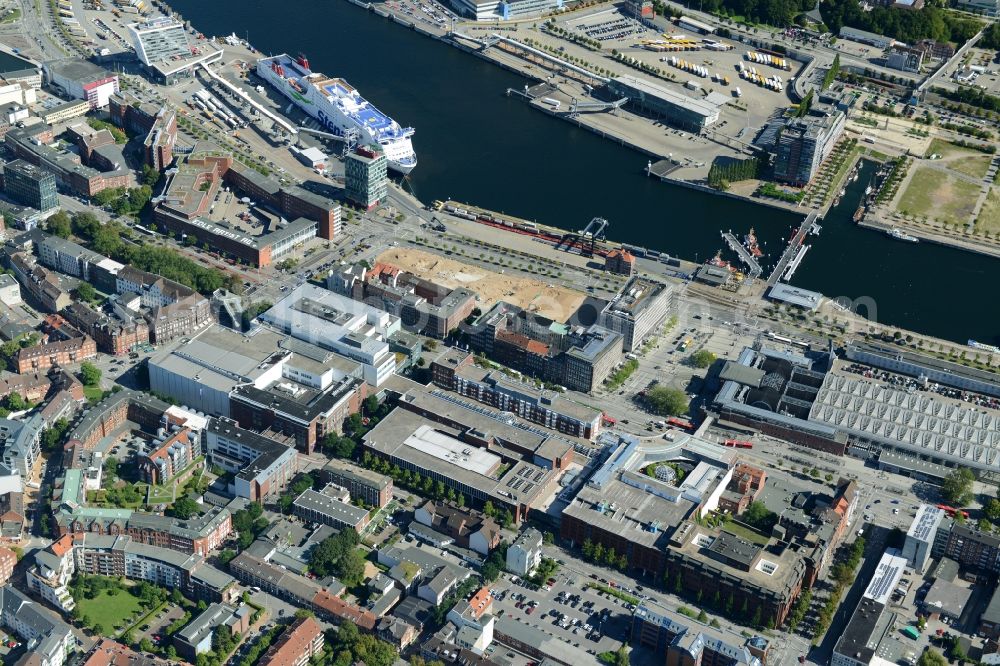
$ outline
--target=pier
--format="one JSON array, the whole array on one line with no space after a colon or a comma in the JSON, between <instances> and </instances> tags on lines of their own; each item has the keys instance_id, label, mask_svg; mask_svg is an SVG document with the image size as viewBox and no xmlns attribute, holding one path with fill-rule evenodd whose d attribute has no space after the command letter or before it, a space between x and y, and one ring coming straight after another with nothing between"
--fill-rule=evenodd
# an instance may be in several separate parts
<instances>
[{"instance_id":1,"label":"pier","mask_svg":"<svg viewBox=\"0 0 1000 666\"><path fill-rule=\"evenodd\" d=\"M797 230L790 240L788 245L768 279L766 283L770 286L776 284L792 262L797 258L801 261L801 257L799 253L799 249L812 226L820 215L815 211L810 213L805 217Z\"/></svg>"},{"instance_id":2,"label":"pier","mask_svg":"<svg viewBox=\"0 0 1000 666\"><path fill-rule=\"evenodd\" d=\"M756 259L739 241L731 232L725 232L721 235L731 249L736 252L740 259L748 268L748 274L751 279L757 279L762 273L762 269Z\"/></svg>"},{"instance_id":3,"label":"pier","mask_svg":"<svg viewBox=\"0 0 1000 666\"><path fill-rule=\"evenodd\" d=\"M787 268L782 279L786 282L790 280L807 252L811 246L807 245L801 245L793 258Z\"/></svg>"}]
</instances>

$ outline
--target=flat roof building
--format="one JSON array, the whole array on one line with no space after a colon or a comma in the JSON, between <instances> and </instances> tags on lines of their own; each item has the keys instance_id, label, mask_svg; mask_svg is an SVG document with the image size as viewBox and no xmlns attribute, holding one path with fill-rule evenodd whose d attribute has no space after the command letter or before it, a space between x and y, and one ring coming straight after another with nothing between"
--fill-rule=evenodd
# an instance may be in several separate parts
<instances>
[{"instance_id":1,"label":"flat roof building","mask_svg":"<svg viewBox=\"0 0 1000 666\"><path fill-rule=\"evenodd\" d=\"M344 489L329 483L323 490L319 491L308 489L302 492L293 502L293 513L304 520L328 525L337 529L352 529L360 533L367 525L370 518L368 509L355 506L340 499L338 491Z\"/></svg>"},{"instance_id":2,"label":"flat roof building","mask_svg":"<svg viewBox=\"0 0 1000 666\"><path fill-rule=\"evenodd\" d=\"M641 345L645 338L661 326L674 299L674 290L672 286L639 276L633 276L601 312L600 323L603 327L622 334L624 351L632 351Z\"/></svg>"},{"instance_id":3,"label":"flat roof building","mask_svg":"<svg viewBox=\"0 0 1000 666\"><path fill-rule=\"evenodd\" d=\"M628 75L623 75L611 79L607 86L616 94L630 98L628 103L641 110L666 119L669 122L694 132L698 132L718 121L720 114L719 105L697 98L647 80Z\"/></svg>"}]
</instances>

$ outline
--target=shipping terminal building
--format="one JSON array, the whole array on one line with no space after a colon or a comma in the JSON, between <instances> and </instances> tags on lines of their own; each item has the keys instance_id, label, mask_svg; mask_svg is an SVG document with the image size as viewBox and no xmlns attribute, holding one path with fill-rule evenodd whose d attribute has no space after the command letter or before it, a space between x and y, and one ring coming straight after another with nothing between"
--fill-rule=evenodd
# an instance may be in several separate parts
<instances>
[{"instance_id":1,"label":"shipping terminal building","mask_svg":"<svg viewBox=\"0 0 1000 666\"><path fill-rule=\"evenodd\" d=\"M956 466L968 467L978 474L1000 472L1000 384L994 375L887 345L853 342L838 355L831 350L814 353L791 353L763 347L743 349L737 361L727 362L720 372L721 387L709 410L722 421L752 427L766 434L838 455L847 454L877 462L880 468L927 480L943 479Z\"/></svg>"}]
</instances>

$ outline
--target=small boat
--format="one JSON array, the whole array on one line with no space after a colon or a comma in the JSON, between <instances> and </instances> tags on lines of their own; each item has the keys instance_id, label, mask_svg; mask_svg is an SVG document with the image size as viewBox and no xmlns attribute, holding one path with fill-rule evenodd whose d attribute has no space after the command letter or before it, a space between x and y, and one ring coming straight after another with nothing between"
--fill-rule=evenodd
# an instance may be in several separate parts
<instances>
[{"instance_id":1,"label":"small boat","mask_svg":"<svg viewBox=\"0 0 1000 666\"><path fill-rule=\"evenodd\" d=\"M864 205L859 205L855 212L853 216L853 221L856 223L861 221L865 214L866 210Z\"/></svg>"},{"instance_id":2,"label":"small boat","mask_svg":"<svg viewBox=\"0 0 1000 666\"><path fill-rule=\"evenodd\" d=\"M917 237L908 234L901 230L897 228L892 228L888 233L889 236L895 239L915 243L920 241Z\"/></svg>"}]
</instances>

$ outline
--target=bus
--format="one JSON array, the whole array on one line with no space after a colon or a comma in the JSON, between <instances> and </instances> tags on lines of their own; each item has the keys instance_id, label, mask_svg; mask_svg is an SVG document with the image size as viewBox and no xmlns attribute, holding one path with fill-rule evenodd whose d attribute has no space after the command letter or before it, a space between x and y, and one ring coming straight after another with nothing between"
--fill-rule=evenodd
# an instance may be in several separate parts
<instances>
[{"instance_id":1,"label":"bus","mask_svg":"<svg viewBox=\"0 0 1000 666\"><path fill-rule=\"evenodd\" d=\"M955 508L944 504L940 504L936 507L945 512L948 517L954 517L957 513L961 513L962 517L967 519L969 515L968 511L960 509Z\"/></svg>"},{"instance_id":2,"label":"bus","mask_svg":"<svg viewBox=\"0 0 1000 666\"><path fill-rule=\"evenodd\" d=\"M723 442L724 446L732 448L750 449L754 448L752 442L744 440L728 439Z\"/></svg>"},{"instance_id":3,"label":"bus","mask_svg":"<svg viewBox=\"0 0 1000 666\"><path fill-rule=\"evenodd\" d=\"M671 417L666 420L666 424L673 427L688 431L694 431L695 427L691 422L684 419L679 418L675 417Z\"/></svg>"}]
</instances>

